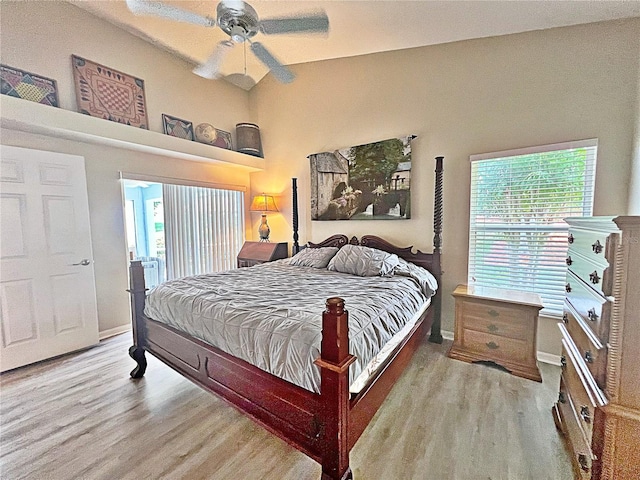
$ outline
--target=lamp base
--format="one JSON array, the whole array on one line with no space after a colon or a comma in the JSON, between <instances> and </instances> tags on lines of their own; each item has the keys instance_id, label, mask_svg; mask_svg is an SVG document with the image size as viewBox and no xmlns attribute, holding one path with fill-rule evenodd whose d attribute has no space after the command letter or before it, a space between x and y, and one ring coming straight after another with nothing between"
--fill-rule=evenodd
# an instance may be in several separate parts
<instances>
[{"instance_id":1,"label":"lamp base","mask_svg":"<svg viewBox=\"0 0 640 480\"><path fill-rule=\"evenodd\" d=\"M267 223L267 218L266 214L262 214L261 217L261 223L259 227L258 231L260 238L260 242L270 242L269 237L270 233L270 229Z\"/></svg>"}]
</instances>

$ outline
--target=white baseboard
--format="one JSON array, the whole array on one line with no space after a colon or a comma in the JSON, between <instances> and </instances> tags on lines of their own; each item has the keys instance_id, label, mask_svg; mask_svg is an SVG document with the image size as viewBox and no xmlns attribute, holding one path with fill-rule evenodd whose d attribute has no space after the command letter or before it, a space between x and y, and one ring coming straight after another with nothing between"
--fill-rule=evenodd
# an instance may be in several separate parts
<instances>
[{"instance_id":1,"label":"white baseboard","mask_svg":"<svg viewBox=\"0 0 640 480\"><path fill-rule=\"evenodd\" d=\"M538 351L537 356L538 361L556 366L560 366L561 364L559 355L551 354L546 352ZM450 331L442 331L441 333L443 338L447 340L453 341L454 337L454 333Z\"/></svg>"},{"instance_id":2,"label":"white baseboard","mask_svg":"<svg viewBox=\"0 0 640 480\"><path fill-rule=\"evenodd\" d=\"M125 325L109 329L99 332L99 340L101 341L114 336L127 332L131 330L131 324Z\"/></svg>"},{"instance_id":3,"label":"white baseboard","mask_svg":"<svg viewBox=\"0 0 640 480\"><path fill-rule=\"evenodd\" d=\"M561 366L561 357L558 355L552 354L545 352L538 351L537 354L537 358L540 362L549 364L557 366Z\"/></svg>"}]
</instances>

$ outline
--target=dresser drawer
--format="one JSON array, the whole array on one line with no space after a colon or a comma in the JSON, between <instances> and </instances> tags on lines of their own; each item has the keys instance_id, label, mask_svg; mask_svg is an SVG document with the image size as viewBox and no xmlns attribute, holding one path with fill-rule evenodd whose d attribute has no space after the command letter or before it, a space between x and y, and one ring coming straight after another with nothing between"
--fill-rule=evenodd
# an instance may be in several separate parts
<instances>
[{"instance_id":1,"label":"dresser drawer","mask_svg":"<svg viewBox=\"0 0 640 480\"><path fill-rule=\"evenodd\" d=\"M602 389L605 387L607 352L605 347L586 324L584 319L577 314L570 303L565 301L563 317L563 324L559 324L562 331L564 329L563 335L571 337L577 349L580 356L584 361L589 371L595 380L597 385Z\"/></svg>"},{"instance_id":2,"label":"dresser drawer","mask_svg":"<svg viewBox=\"0 0 640 480\"><path fill-rule=\"evenodd\" d=\"M463 345L469 350L473 351L486 358L498 361L515 362L525 363L531 355L530 350L531 346L528 342L515 339L509 339L500 336L467 329L463 329Z\"/></svg>"},{"instance_id":3,"label":"dresser drawer","mask_svg":"<svg viewBox=\"0 0 640 480\"><path fill-rule=\"evenodd\" d=\"M593 455L589 445L586 440L578 418L575 414L575 409L563 377L561 376L559 397L557 405L560 412L564 433L567 439L573 466L576 473L576 478L583 480L590 480L593 460Z\"/></svg>"},{"instance_id":4,"label":"dresser drawer","mask_svg":"<svg viewBox=\"0 0 640 480\"><path fill-rule=\"evenodd\" d=\"M612 235L608 232L599 232L577 228L571 228L569 231L568 241L570 249L579 252L594 262L603 264L607 263L607 259L611 257L612 244L610 243L616 235Z\"/></svg>"},{"instance_id":5,"label":"dresser drawer","mask_svg":"<svg viewBox=\"0 0 640 480\"><path fill-rule=\"evenodd\" d=\"M571 339L565 337L562 341L562 365L564 382L573 405L575 415L584 433L587 442L591 444L593 432L593 424L596 407L600 407L606 404L606 399L586 369L584 363L577 355L577 351Z\"/></svg>"},{"instance_id":6,"label":"dresser drawer","mask_svg":"<svg viewBox=\"0 0 640 480\"><path fill-rule=\"evenodd\" d=\"M517 311L512 308L499 306L494 304L479 302L466 301L461 305L463 329L467 329L499 336L522 340L527 340L534 333L531 327L532 321L532 315L537 315L537 310L528 316L526 312Z\"/></svg>"},{"instance_id":7,"label":"dresser drawer","mask_svg":"<svg viewBox=\"0 0 640 480\"><path fill-rule=\"evenodd\" d=\"M570 270L585 283L602 295L607 296L611 295L612 287L612 279L609 273L611 271L608 262L595 262L570 247L566 258L566 262Z\"/></svg>"},{"instance_id":8,"label":"dresser drawer","mask_svg":"<svg viewBox=\"0 0 640 480\"><path fill-rule=\"evenodd\" d=\"M611 306L609 301L604 297L600 295L583 282L570 271L567 273L566 294L566 298L574 308L575 312L579 314L585 321L585 323L604 344L608 338L609 319Z\"/></svg>"}]
</instances>

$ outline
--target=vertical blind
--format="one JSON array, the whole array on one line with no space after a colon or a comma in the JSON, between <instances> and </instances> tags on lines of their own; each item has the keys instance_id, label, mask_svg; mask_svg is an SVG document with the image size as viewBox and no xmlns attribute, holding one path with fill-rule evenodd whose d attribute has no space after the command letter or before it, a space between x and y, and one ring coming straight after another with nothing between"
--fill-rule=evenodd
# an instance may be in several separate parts
<instances>
[{"instance_id":1,"label":"vertical blind","mask_svg":"<svg viewBox=\"0 0 640 480\"><path fill-rule=\"evenodd\" d=\"M512 289L539 293L544 305L543 314L561 316L565 285L568 225L562 220L567 217L592 215L597 143L595 139L489 154L471 156L471 194L470 215L469 284Z\"/></svg>"},{"instance_id":2,"label":"vertical blind","mask_svg":"<svg viewBox=\"0 0 640 480\"><path fill-rule=\"evenodd\" d=\"M190 186L163 184L163 195L165 218L165 232L167 268L168 279L219 271L235 268L237 254L241 248L244 240L244 193L240 191Z\"/></svg>"}]
</instances>

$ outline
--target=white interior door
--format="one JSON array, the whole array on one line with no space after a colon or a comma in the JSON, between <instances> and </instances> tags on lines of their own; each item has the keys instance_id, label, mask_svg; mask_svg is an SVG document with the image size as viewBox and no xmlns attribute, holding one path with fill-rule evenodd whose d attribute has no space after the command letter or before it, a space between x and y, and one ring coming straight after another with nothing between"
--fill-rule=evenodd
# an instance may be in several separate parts
<instances>
[{"instance_id":1,"label":"white interior door","mask_svg":"<svg viewBox=\"0 0 640 480\"><path fill-rule=\"evenodd\" d=\"M98 325L94 274L84 157L0 145L0 341L0 371L4 371L92 345L98 343Z\"/></svg>"}]
</instances>

